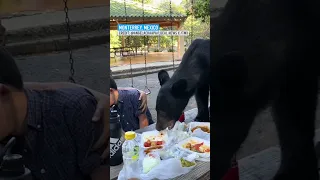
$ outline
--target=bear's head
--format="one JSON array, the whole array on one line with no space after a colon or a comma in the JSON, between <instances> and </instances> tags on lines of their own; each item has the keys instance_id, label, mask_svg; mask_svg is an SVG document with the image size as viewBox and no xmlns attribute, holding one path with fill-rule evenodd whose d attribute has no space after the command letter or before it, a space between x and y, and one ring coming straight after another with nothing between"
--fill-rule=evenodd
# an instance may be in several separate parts
<instances>
[{"instance_id":1,"label":"bear's head","mask_svg":"<svg viewBox=\"0 0 320 180\"><path fill-rule=\"evenodd\" d=\"M184 109L187 105L190 97L189 93L187 91L188 84L187 80L182 78L177 80L171 80L167 71L162 70L158 73L158 77L161 87L159 93L157 97L156 103L157 119L156 128L158 131L163 130L167 128L172 129L177 121L181 115Z\"/></svg>"}]
</instances>

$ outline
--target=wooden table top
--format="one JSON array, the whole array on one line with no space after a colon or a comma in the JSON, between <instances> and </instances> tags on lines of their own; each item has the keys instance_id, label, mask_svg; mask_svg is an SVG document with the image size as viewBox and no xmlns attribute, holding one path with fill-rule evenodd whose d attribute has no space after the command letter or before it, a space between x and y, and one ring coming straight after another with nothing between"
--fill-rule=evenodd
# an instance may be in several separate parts
<instances>
[{"instance_id":1,"label":"wooden table top","mask_svg":"<svg viewBox=\"0 0 320 180\"><path fill-rule=\"evenodd\" d=\"M205 180L210 179L209 172L210 174L210 162L204 162L199 161L195 162L197 163L196 167L193 169L188 173L175 178L173 179L180 180L190 180L201 179ZM121 170L123 165L121 164L122 165L115 166L111 166L110 169L110 175L111 175L110 179L112 180L116 180ZM140 133L147 131L151 131L155 129L155 124L153 124L145 128L137 130L137 131L135 132Z\"/></svg>"}]
</instances>

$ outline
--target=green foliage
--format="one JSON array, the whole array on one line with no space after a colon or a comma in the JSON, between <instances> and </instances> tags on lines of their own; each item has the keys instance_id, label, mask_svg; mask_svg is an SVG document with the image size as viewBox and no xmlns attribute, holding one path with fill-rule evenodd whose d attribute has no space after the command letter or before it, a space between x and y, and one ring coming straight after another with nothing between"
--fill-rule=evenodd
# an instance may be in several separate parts
<instances>
[{"instance_id":1,"label":"green foliage","mask_svg":"<svg viewBox=\"0 0 320 180\"><path fill-rule=\"evenodd\" d=\"M171 9L173 14L172 15L179 13L183 14L186 13L184 6L179 5L181 6L179 6L174 3L171 3ZM164 9L168 11L168 15L170 12L170 0L164 0L164 2L163 0L160 4L159 3L157 8L162 9ZM173 0L171 0L171 1L175 1Z\"/></svg>"},{"instance_id":2,"label":"green foliage","mask_svg":"<svg viewBox=\"0 0 320 180\"><path fill-rule=\"evenodd\" d=\"M117 31L110 31L110 48L117 48L121 46L121 39L119 39L119 37L117 33Z\"/></svg>"},{"instance_id":3,"label":"green foliage","mask_svg":"<svg viewBox=\"0 0 320 180\"><path fill-rule=\"evenodd\" d=\"M151 0L144 0L144 3L147 4L151 3L153 1ZM141 2L142 4L142 0L132 0L136 2Z\"/></svg>"},{"instance_id":4,"label":"green foliage","mask_svg":"<svg viewBox=\"0 0 320 180\"><path fill-rule=\"evenodd\" d=\"M193 8L195 18L203 19L202 20L204 23L209 18L210 20L210 1L208 0L199 0L195 1Z\"/></svg>"},{"instance_id":5,"label":"green foliage","mask_svg":"<svg viewBox=\"0 0 320 180\"><path fill-rule=\"evenodd\" d=\"M185 41L187 42L187 46L191 44L192 38L193 37L193 40L197 38L208 39L210 39L210 19L206 19L204 22L200 19L193 18L192 16L189 16L186 20L183 26L183 29L189 31L190 35L185 37ZM192 34L193 36L191 36Z\"/></svg>"},{"instance_id":6,"label":"green foliage","mask_svg":"<svg viewBox=\"0 0 320 180\"><path fill-rule=\"evenodd\" d=\"M175 50L171 48L167 51L170 52L175 52Z\"/></svg>"},{"instance_id":7,"label":"green foliage","mask_svg":"<svg viewBox=\"0 0 320 180\"><path fill-rule=\"evenodd\" d=\"M181 4L178 6L172 3L172 11L180 13L189 13L187 18L183 25L182 29L188 31L193 34L193 39L199 38L210 39L210 19L209 0L194 0L194 4L193 9L194 15L193 17L191 13L192 8L191 0L183 0ZM146 44L152 51L156 52L164 50L172 51L172 40L171 36L146 36ZM125 39L130 40L125 43L127 47L144 47L144 36L133 36L127 37L126 35ZM117 31L113 31L110 35L111 47L120 47L122 38L117 35ZM169 0L165 0L158 4L157 3L157 8L161 9L165 9L169 11L170 5ZM187 46L189 46L191 42L192 38L191 33L190 36L184 37ZM178 41L178 37L174 35L173 40L173 45L177 47ZM152 2L152 0L145 0L146 5L147 4ZM169 30L172 28L170 27L160 29L163 30ZM141 2L143 0L133 0L137 2ZM158 47L158 40L160 40L160 47Z\"/></svg>"},{"instance_id":8,"label":"green foliage","mask_svg":"<svg viewBox=\"0 0 320 180\"><path fill-rule=\"evenodd\" d=\"M156 49L157 51L154 52L158 52L161 50L169 50L170 47L172 50L172 42L173 42L173 46L176 46L177 45L178 37L176 36L173 37L173 41L171 36L159 36L161 37L155 36L146 36L146 41L145 43L144 41L144 37L142 36L125 36L124 39L126 48L127 47L143 47L146 42L147 47L152 47ZM111 31L110 36L110 47L112 48L119 47L121 46L122 36L118 36L117 31ZM172 27L169 27L165 28L161 28L161 30L170 30L171 28ZM160 41L160 49L158 49L158 41Z\"/></svg>"},{"instance_id":9,"label":"green foliage","mask_svg":"<svg viewBox=\"0 0 320 180\"><path fill-rule=\"evenodd\" d=\"M209 0L185 0L184 5L184 6L187 10L186 12L188 16L191 16L193 14L196 19L201 19L203 23L204 22L208 21L210 18L210 2ZM193 5L192 6L192 1L193 1Z\"/></svg>"},{"instance_id":10,"label":"green foliage","mask_svg":"<svg viewBox=\"0 0 320 180\"><path fill-rule=\"evenodd\" d=\"M143 36L125 36L125 43L126 47L140 47L144 46L144 41Z\"/></svg>"}]
</instances>

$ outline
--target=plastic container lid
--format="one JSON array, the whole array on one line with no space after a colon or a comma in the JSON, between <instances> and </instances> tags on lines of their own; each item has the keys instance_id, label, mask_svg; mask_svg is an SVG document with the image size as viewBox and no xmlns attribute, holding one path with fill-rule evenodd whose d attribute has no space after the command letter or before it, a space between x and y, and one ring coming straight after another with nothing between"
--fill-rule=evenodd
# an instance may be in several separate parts
<instances>
[{"instance_id":1,"label":"plastic container lid","mask_svg":"<svg viewBox=\"0 0 320 180\"><path fill-rule=\"evenodd\" d=\"M135 139L136 135L137 134L133 131L127 131L129 132L125 132L125 139L127 140L131 140Z\"/></svg>"}]
</instances>

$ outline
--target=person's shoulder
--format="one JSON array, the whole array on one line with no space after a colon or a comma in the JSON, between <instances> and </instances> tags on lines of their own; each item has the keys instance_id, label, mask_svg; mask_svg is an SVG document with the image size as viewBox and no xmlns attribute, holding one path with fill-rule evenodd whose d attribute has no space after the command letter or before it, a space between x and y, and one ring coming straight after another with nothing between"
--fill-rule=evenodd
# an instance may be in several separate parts
<instances>
[{"instance_id":1,"label":"person's shoulder","mask_svg":"<svg viewBox=\"0 0 320 180\"><path fill-rule=\"evenodd\" d=\"M140 95L140 91L139 93L138 89L131 88L133 89L119 89L118 91L120 96L124 97L126 99L134 100L138 98Z\"/></svg>"},{"instance_id":2,"label":"person's shoulder","mask_svg":"<svg viewBox=\"0 0 320 180\"><path fill-rule=\"evenodd\" d=\"M58 89L55 91L59 94L68 96L72 98L79 98L86 97L91 96L89 97L94 97L92 93L86 89L84 88L78 87L76 88L64 88Z\"/></svg>"},{"instance_id":3,"label":"person's shoulder","mask_svg":"<svg viewBox=\"0 0 320 180\"><path fill-rule=\"evenodd\" d=\"M134 88L127 88L129 89L123 88L125 89L118 89L119 93L122 92L120 93L127 94L139 94L139 93L138 89Z\"/></svg>"},{"instance_id":4,"label":"person's shoulder","mask_svg":"<svg viewBox=\"0 0 320 180\"><path fill-rule=\"evenodd\" d=\"M48 91L45 93L50 99L56 103L65 105L63 106L65 107L71 107L75 108L86 102L90 102L97 103L95 98L93 94L84 88L63 88L61 89L60 89Z\"/></svg>"}]
</instances>

